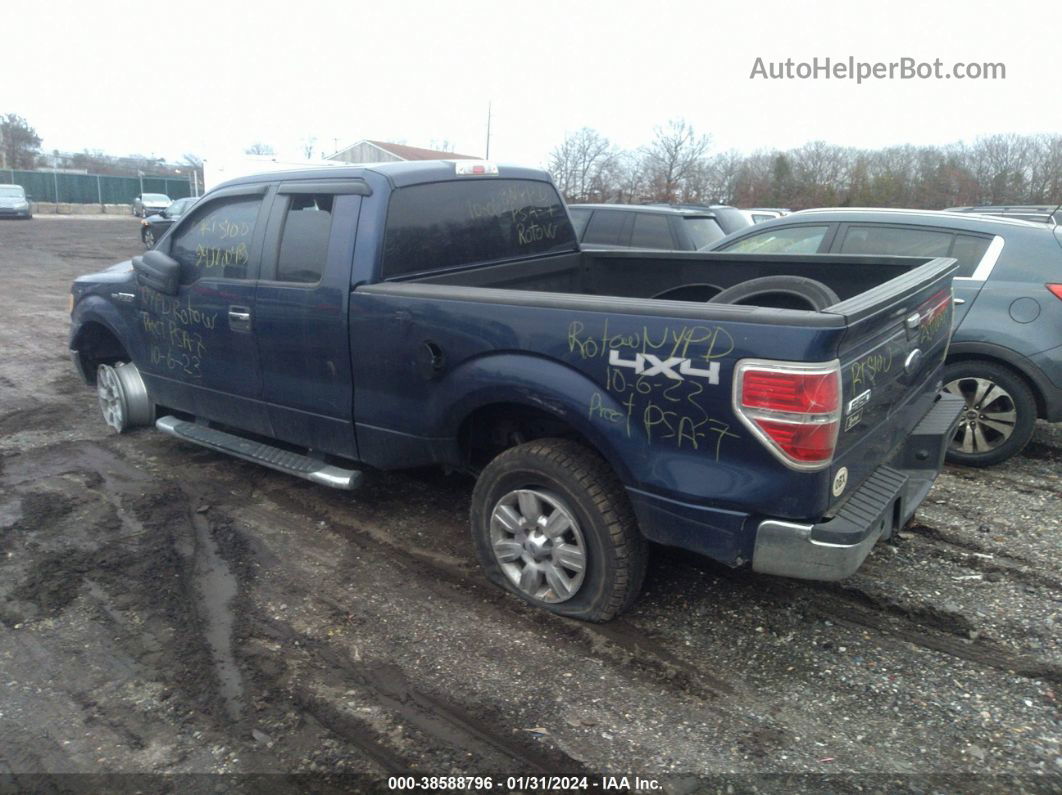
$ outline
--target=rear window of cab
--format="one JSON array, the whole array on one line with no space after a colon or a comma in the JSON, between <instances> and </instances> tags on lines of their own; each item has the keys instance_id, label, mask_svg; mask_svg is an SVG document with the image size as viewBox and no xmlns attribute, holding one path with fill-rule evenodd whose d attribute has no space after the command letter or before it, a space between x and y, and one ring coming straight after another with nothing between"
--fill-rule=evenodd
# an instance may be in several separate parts
<instances>
[{"instance_id":1,"label":"rear window of cab","mask_svg":"<svg viewBox=\"0 0 1062 795\"><path fill-rule=\"evenodd\" d=\"M382 274L384 278L543 254L577 250L575 234L559 195L551 184L539 181L485 178L421 184L396 189L391 196L384 236Z\"/></svg>"}]
</instances>

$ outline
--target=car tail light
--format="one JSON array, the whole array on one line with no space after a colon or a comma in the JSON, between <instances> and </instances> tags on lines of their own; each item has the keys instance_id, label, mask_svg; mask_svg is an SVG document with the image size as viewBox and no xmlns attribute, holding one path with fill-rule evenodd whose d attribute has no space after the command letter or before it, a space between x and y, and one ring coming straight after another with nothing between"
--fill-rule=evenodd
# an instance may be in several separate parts
<instances>
[{"instance_id":1,"label":"car tail light","mask_svg":"<svg viewBox=\"0 0 1062 795\"><path fill-rule=\"evenodd\" d=\"M1062 300L1062 284L1047 284L1046 286L1049 291L1056 297Z\"/></svg>"},{"instance_id":2,"label":"car tail light","mask_svg":"<svg viewBox=\"0 0 1062 795\"><path fill-rule=\"evenodd\" d=\"M778 362L766 360L742 360L736 367L734 385L734 409L744 425L785 464L793 469L816 470L828 466L832 460L837 440L841 410L841 384L839 363L809 364Z\"/></svg>"}]
</instances>

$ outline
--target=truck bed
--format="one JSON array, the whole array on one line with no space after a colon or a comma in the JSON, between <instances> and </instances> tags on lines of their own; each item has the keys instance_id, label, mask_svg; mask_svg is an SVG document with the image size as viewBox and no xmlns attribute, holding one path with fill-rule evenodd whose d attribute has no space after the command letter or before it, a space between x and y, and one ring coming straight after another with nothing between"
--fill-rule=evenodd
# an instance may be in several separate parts
<instances>
[{"instance_id":1,"label":"truck bed","mask_svg":"<svg viewBox=\"0 0 1062 795\"><path fill-rule=\"evenodd\" d=\"M642 299L680 300L703 303L713 294L744 281L765 276L784 275L802 276L820 281L833 289L843 302L926 264L926 259L881 256L771 255L695 252L655 252L620 250L585 250L577 253L506 262L404 279L416 283Z\"/></svg>"}]
</instances>

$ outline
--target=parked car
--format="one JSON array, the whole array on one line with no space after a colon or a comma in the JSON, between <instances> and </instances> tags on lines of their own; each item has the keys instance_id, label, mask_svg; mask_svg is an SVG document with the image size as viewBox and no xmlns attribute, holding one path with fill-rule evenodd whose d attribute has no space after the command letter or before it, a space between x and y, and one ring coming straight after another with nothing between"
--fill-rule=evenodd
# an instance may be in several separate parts
<instances>
[{"instance_id":1,"label":"parked car","mask_svg":"<svg viewBox=\"0 0 1062 795\"><path fill-rule=\"evenodd\" d=\"M983 206L976 206L948 208L946 212L957 212L983 214L999 216L1021 220L1062 224L1062 206L1056 205L1012 205L1008 206L994 205L987 205Z\"/></svg>"},{"instance_id":2,"label":"parked car","mask_svg":"<svg viewBox=\"0 0 1062 795\"><path fill-rule=\"evenodd\" d=\"M105 421L118 431L148 424L178 438L336 488L356 489L363 471L440 465L475 475L470 521L474 548L490 579L536 606L579 619L606 620L631 605L642 584L649 539L764 572L822 581L854 573L875 543L907 521L933 484L963 403L938 391L950 333L952 260L937 258L755 256L673 251L581 250L562 200L545 171L462 160L406 162L281 172L240 178L209 191L149 252L72 283L70 353L82 377L95 385ZM791 297L802 292L828 311L750 306L749 275ZM708 281L727 288L710 303L695 294ZM906 365L872 370L885 358Z\"/></svg>"},{"instance_id":3,"label":"parked car","mask_svg":"<svg viewBox=\"0 0 1062 795\"><path fill-rule=\"evenodd\" d=\"M954 333L945 370L945 390L963 397L968 409L947 454L951 462L982 467L1002 462L1022 450L1032 435L1036 417L1057 423L1062 416L1062 229L1047 224L961 213L870 209L826 209L801 211L729 237L709 247L715 251L766 253L817 253L948 256L958 259L959 271L954 283L956 308Z\"/></svg>"},{"instance_id":4,"label":"parked car","mask_svg":"<svg viewBox=\"0 0 1062 795\"><path fill-rule=\"evenodd\" d=\"M169 206L173 200L168 196L164 194L152 193L146 193L134 198L132 205L132 215L143 218L159 212Z\"/></svg>"},{"instance_id":5,"label":"parked car","mask_svg":"<svg viewBox=\"0 0 1062 795\"><path fill-rule=\"evenodd\" d=\"M745 227L751 225L752 221L742 210L728 205L714 204L708 205L689 203L667 204L656 203L645 206L671 207L677 209L698 211L712 214L725 234L731 234Z\"/></svg>"},{"instance_id":6,"label":"parked car","mask_svg":"<svg viewBox=\"0 0 1062 795\"><path fill-rule=\"evenodd\" d=\"M146 248L152 248L160 237L196 202L197 197L186 197L174 201L167 207L158 213L147 217L141 221L141 238Z\"/></svg>"},{"instance_id":7,"label":"parked car","mask_svg":"<svg viewBox=\"0 0 1062 795\"><path fill-rule=\"evenodd\" d=\"M714 213L709 211L681 209L664 206L605 204L574 204L567 207L578 238L581 243L599 247L653 249L660 250L695 251L725 236Z\"/></svg>"},{"instance_id":8,"label":"parked car","mask_svg":"<svg viewBox=\"0 0 1062 795\"><path fill-rule=\"evenodd\" d=\"M32 210L29 197L22 186L15 184L0 184L0 217L11 217L27 219L32 219Z\"/></svg>"},{"instance_id":9,"label":"parked car","mask_svg":"<svg viewBox=\"0 0 1062 795\"><path fill-rule=\"evenodd\" d=\"M762 224L789 214L789 210L781 210L771 209L764 207L752 207L746 210L741 210L748 218L750 224Z\"/></svg>"}]
</instances>

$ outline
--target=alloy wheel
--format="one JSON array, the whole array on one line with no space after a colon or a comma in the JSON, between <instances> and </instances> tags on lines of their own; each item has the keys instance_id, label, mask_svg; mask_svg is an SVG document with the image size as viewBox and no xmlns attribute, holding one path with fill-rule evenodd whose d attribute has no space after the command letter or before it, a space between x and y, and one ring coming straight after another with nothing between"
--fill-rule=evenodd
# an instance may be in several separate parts
<instances>
[{"instance_id":1,"label":"alloy wheel","mask_svg":"<svg viewBox=\"0 0 1062 795\"><path fill-rule=\"evenodd\" d=\"M984 453L995 449L1008 441L1014 432L1017 421L1017 411L1013 397L1000 385L988 379L976 377L962 377L947 383L944 387L944 391L964 399L966 406L955 435L950 443L951 449L965 453Z\"/></svg>"},{"instance_id":2,"label":"alloy wheel","mask_svg":"<svg viewBox=\"0 0 1062 795\"><path fill-rule=\"evenodd\" d=\"M587 567L587 548L581 528L573 513L558 495L538 489L517 489L499 499L492 512L490 523L490 541L495 556L504 573L520 591L543 602L556 603L567 601L580 590Z\"/></svg>"}]
</instances>

